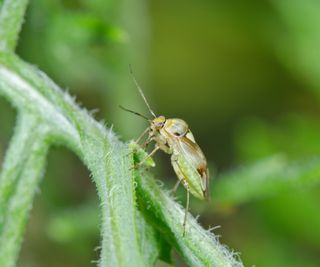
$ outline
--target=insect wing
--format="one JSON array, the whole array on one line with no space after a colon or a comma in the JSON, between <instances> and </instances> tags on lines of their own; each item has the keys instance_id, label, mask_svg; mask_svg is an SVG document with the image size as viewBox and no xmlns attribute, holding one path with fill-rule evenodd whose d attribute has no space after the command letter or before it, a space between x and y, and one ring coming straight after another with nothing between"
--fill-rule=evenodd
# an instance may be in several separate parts
<instances>
[{"instance_id":1,"label":"insect wing","mask_svg":"<svg viewBox=\"0 0 320 267\"><path fill-rule=\"evenodd\" d=\"M181 137L176 139L176 147L175 145L176 152L177 162L184 171L184 176L186 176L187 181L196 188L200 186L202 195L203 196L199 198L208 197L208 187L209 179L206 160L204 155L200 148L197 144L186 137ZM199 193L193 195L200 197L199 196Z\"/></svg>"},{"instance_id":2,"label":"insect wing","mask_svg":"<svg viewBox=\"0 0 320 267\"><path fill-rule=\"evenodd\" d=\"M174 170L178 177L182 182L182 183L189 192L196 197L203 200L204 196L203 191L201 183L201 178L198 172L189 164L184 155L176 153L178 154L172 154L171 160Z\"/></svg>"}]
</instances>

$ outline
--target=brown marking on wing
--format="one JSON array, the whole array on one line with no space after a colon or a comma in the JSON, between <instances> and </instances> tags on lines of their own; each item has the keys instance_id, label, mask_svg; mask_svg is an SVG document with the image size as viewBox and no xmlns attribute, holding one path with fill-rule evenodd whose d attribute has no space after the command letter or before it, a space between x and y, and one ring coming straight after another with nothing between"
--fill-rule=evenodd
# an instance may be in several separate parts
<instances>
[{"instance_id":1,"label":"brown marking on wing","mask_svg":"<svg viewBox=\"0 0 320 267\"><path fill-rule=\"evenodd\" d=\"M208 169L206 165L202 165L197 168L198 173L200 174L202 178L205 183L205 190L203 190L204 197L207 199L209 199L209 180Z\"/></svg>"}]
</instances>

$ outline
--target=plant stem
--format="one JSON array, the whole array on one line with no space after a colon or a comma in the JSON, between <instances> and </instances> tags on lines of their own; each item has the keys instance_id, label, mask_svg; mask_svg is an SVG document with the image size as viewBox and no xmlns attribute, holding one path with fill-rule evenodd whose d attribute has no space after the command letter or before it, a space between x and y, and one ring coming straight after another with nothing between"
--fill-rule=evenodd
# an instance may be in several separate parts
<instances>
[{"instance_id":1,"label":"plant stem","mask_svg":"<svg viewBox=\"0 0 320 267\"><path fill-rule=\"evenodd\" d=\"M43 173L48 147L48 143L43 139L46 128L39 123L39 119L33 116L28 115L24 115L19 117L15 132L5 159L0 178L0 256L0 267L11 267L15 266L15 262L22 243L24 230L29 212L32 205L33 198Z\"/></svg>"},{"instance_id":2,"label":"plant stem","mask_svg":"<svg viewBox=\"0 0 320 267\"><path fill-rule=\"evenodd\" d=\"M0 51L13 51L16 46L18 38L24 18L25 11L29 1L27 0L4 0L0 8Z\"/></svg>"}]
</instances>

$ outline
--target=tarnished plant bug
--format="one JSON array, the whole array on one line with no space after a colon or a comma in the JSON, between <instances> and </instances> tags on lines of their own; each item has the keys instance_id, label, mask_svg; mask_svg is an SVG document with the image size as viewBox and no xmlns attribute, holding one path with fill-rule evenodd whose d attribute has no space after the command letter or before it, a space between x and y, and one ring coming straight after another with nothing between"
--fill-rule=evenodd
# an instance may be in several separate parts
<instances>
[{"instance_id":1,"label":"tarnished plant bug","mask_svg":"<svg viewBox=\"0 0 320 267\"><path fill-rule=\"evenodd\" d=\"M147 133L148 137L142 146L146 147L150 142L155 141L155 148L141 160L138 165L142 165L148 162L155 153L159 150L171 155L171 163L175 172L179 179L172 191L176 191L180 181L187 190L187 197L185 214L183 224L183 235L185 235L185 230L189 205L189 193L202 200L208 198L209 190L209 174L206 159L202 151L195 141L194 137L187 124L184 120L176 118L166 118L164 115L156 116L152 110L141 88L133 75L131 68L130 69L130 73L136 86L148 109L153 118L151 119L134 111L121 107L122 109L135 114L148 120L150 124L148 127L140 136L136 141L138 144Z\"/></svg>"}]
</instances>

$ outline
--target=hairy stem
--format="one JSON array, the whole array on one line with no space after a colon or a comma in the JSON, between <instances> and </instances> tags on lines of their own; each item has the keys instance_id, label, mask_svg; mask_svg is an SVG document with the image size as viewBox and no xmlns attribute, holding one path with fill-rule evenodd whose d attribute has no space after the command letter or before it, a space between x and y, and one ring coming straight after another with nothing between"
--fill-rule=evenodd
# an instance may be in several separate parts
<instances>
[{"instance_id":1,"label":"hairy stem","mask_svg":"<svg viewBox=\"0 0 320 267\"><path fill-rule=\"evenodd\" d=\"M33 198L38 186L43 173L48 148L48 144L44 138L47 128L39 122L39 118L29 115L21 115L18 120L17 126L4 162L0 178L0 258L0 266L5 267L11 267L15 266L15 262L20 248L25 227L29 211L32 205Z\"/></svg>"},{"instance_id":2,"label":"hairy stem","mask_svg":"<svg viewBox=\"0 0 320 267\"><path fill-rule=\"evenodd\" d=\"M12 51L15 49L20 31L21 30L21 26L24 20L24 16L27 5L29 1L27 0L4 0L0 8L0 50L5 51Z\"/></svg>"}]
</instances>

